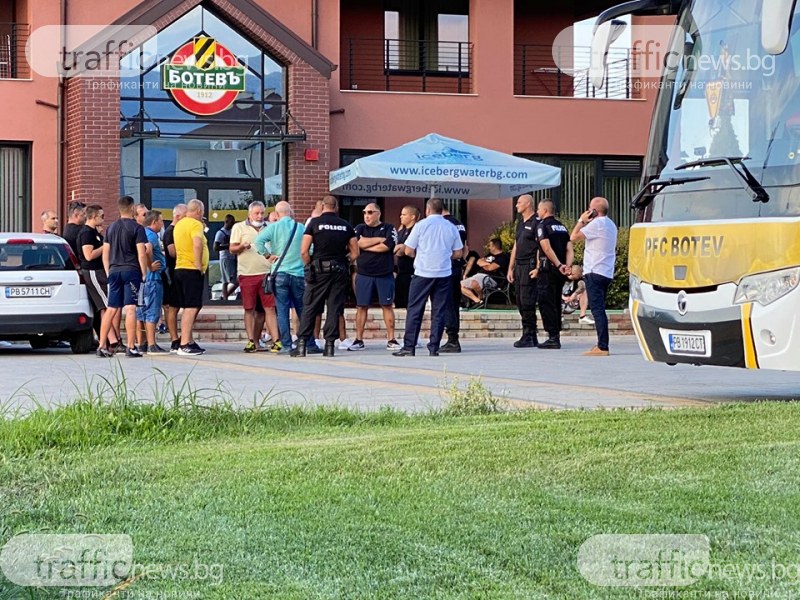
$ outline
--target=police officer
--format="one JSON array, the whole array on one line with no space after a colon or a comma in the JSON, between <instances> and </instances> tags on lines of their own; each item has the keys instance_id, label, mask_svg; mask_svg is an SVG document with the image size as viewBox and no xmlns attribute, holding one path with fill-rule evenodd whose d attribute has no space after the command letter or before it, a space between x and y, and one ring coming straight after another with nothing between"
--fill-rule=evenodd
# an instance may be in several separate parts
<instances>
[{"instance_id":1,"label":"police officer","mask_svg":"<svg viewBox=\"0 0 800 600\"><path fill-rule=\"evenodd\" d=\"M544 199L538 203L537 212L540 221L537 227L537 238L539 243L538 268L538 301L544 329L548 332L548 339L539 345L539 349L560 349L561 312L561 292L573 260L573 249L569 231L555 216L555 206L552 200Z\"/></svg>"},{"instance_id":2,"label":"police officer","mask_svg":"<svg viewBox=\"0 0 800 600\"><path fill-rule=\"evenodd\" d=\"M464 257L468 253L467 240L467 233L464 225L450 213L448 209L444 208L443 213L444 219L454 225L458 231L463 248L462 258L452 261L450 284L451 298L446 312L445 329L448 339L446 343L439 349L439 353L461 353L461 348L459 339L460 327L461 282L465 263Z\"/></svg>"},{"instance_id":3,"label":"police officer","mask_svg":"<svg viewBox=\"0 0 800 600\"><path fill-rule=\"evenodd\" d=\"M305 267L305 290L303 298L303 309L296 347L290 355L294 357L305 357L308 343L314 344L313 331L316 318L327 308L327 315L324 327L325 348L324 356L333 356L336 342L339 336L339 315L343 313L346 290L350 280L349 273L348 252L351 260L355 260L359 253L355 232L350 224L337 216L338 201L334 196L326 195L322 201L322 214L310 220L304 232L301 249L301 254ZM311 251L312 244L314 249L312 256Z\"/></svg>"},{"instance_id":4,"label":"police officer","mask_svg":"<svg viewBox=\"0 0 800 600\"><path fill-rule=\"evenodd\" d=\"M538 246L536 235L538 222L531 194L519 195L516 205L516 209L521 218L517 224L515 241L510 258L510 265L507 276L508 281L515 285L515 297L522 324L522 336L513 344L515 348L526 348L538 346L536 308L537 294L536 269L536 261Z\"/></svg>"}]
</instances>

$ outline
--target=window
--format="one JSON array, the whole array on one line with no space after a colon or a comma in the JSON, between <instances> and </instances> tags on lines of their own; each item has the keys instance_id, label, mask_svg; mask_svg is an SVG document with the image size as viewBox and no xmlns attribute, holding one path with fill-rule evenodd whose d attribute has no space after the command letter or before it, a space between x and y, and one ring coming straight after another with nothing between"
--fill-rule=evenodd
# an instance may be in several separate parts
<instances>
[{"instance_id":1,"label":"window","mask_svg":"<svg viewBox=\"0 0 800 600\"><path fill-rule=\"evenodd\" d=\"M25 145L6 145L0 144L0 231L8 232L19 231L29 231L31 224L31 212L29 146Z\"/></svg>"},{"instance_id":2,"label":"window","mask_svg":"<svg viewBox=\"0 0 800 600\"><path fill-rule=\"evenodd\" d=\"M386 42L385 67L390 70L419 71L439 73L455 72L462 73L469 71L469 33L468 0L440 0L436 2L426 2L422 0L386 0L384 16L384 35Z\"/></svg>"},{"instance_id":3,"label":"window","mask_svg":"<svg viewBox=\"0 0 800 600\"><path fill-rule=\"evenodd\" d=\"M633 220L629 202L639 187L642 169L642 159L635 157L586 157L527 155L521 157L550 165L560 167L562 171L562 182L560 187L537 192L533 194L536 202L544 198L551 198L556 204L558 214L575 220L586 208L590 199L595 196L603 196L609 201L611 218L620 226L630 227Z\"/></svg>"}]
</instances>

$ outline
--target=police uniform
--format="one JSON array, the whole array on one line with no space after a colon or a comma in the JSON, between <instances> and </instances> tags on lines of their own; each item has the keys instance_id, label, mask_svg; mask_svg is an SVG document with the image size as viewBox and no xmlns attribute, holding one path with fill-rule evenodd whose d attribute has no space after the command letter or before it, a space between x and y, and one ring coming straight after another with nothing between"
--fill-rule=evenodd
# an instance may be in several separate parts
<instances>
[{"instance_id":1,"label":"police uniform","mask_svg":"<svg viewBox=\"0 0 800 600\"><path fill-rule=\"evenodd\" d=\"M460 327L460 319L461 283L465 262L463 258L456 260L452 260L452 268L450 284L451 298L446 311L445 328L448 339L447 343L439 349L442 352L461 352L459 339ZM457 219L451 215L445 215L444 219L453 224L458 231L462 245L466 246L467 233L464 225Z\"/></svg>"},{"instance_id":2,"label":"police uniform","mask_svg":"<svg viewBox=\"0 0 800 600\"><path fill-rule=\"evenodd\" d=\"M304 234L313 238L313 252L310 264L305 267L305 288L300 328L298 332L298 349L292 352L294 356L304 356L306 343L314 343L312 338L315 319L327 307L327 314L323 330L327 348L335 343L339 335L338 323L339 315L343 313L346 291L349 284L349 264L347 258L350 240L356 236L352 226L332 212L327 212L308 221Z\"/></svg>"},{"instance_id":3,"label":"police uniform","mask_svg":"<svg viewBox=\"0 0 800 600\"><path fill-rule=\"evenodd\" d=\"M539 309L542 317L543 327L549 335L548 341L543 343L539 347L560 347L561 312L561 294L566 278L557 268L566 262L567 250L570 240L570 234L566 227L553 216L548 216L537 225L537 238L540 242L547 239L559 262L555 265L549 260L541 248L539 252L539 273L537 279Z\"/></svg>"},{"instance_id":4,"label":"police uniform","mask_svg":"<svg viewBox=\"0 0 800 600\"><path fill-rule=\"evenodd\" d=\"M530 271L536 268L536 260L538 248L537 232L538 218L534 213L528 220L517 222L515 241L516 246L515 263L512 267L514 275L516 304L521 317L523 332L522 337L515 343L515 347L537 346L537 318L536 314L537 294L537 281L530 278Z\"/></svg>"}]
</instances>

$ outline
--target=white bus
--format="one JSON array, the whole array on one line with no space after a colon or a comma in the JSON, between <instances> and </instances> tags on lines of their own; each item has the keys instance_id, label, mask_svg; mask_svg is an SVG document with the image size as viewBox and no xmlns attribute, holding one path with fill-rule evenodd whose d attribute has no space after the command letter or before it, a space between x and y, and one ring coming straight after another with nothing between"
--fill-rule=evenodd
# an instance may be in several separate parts
<instances>
[{"instance_id":1,"label":"white bus","mask_svg":"<svg viewBox=\"0 0 800 600\"><path fill-rule=\"evenodd\" d=\"M615 18L624 14L674 14L676 27L668 48L652 125L641 190L632 201L637 223L631 228L629 256L631 316L642 353L649 361L800 371L800 97L800 18L794 0L637 0L607 10L598 18L593 41L593 74L598 84L603 76L602 58L621 23Z\"/></svg>"}]
</instances>

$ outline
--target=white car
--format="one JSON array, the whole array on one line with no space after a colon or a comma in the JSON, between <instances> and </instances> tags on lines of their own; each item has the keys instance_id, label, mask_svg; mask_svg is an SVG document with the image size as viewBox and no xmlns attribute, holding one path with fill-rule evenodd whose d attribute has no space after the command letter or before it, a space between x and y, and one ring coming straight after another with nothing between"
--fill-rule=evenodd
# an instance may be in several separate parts
<instances>
[{"instance_id":1,"label":"white car","mask_svg":"<svg viewBox=\"0 0 800 600\"><path fill-rule=\"evenodd\" d=\"M64 239L52 234L0 233L0 340L12 341L27 340L34 349L46 348L52 341L69 341L73 353L89 353L92 349L94 338L92 327L93 311L76 257Z\"/></svg>"}]
</instances>

